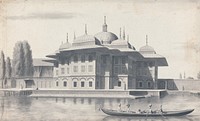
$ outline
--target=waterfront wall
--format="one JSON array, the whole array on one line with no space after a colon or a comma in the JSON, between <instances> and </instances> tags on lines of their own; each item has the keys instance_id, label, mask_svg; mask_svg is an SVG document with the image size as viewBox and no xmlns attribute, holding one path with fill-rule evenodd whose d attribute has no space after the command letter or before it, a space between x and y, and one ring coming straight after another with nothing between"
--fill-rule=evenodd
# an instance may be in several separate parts
<instances>
[{"instance_id":1,"label":"waterfront wall","mask_svg":"<svg viewBox=\"0 0 200 121\"><path fill-rule=\"evenodd\" d=\"M110 90L33 90L31 96L36 97L95 97L99 98L101 97L118 98L124 98L129 96L129 91Z\"/></svg>"},{"instance_id":2,"label":"waterfront wall","mask_svg":"<svg viewBox=\"0 0 200 121\"><path fill-rule=\"evenodd\" d=\"M158 85L159 89L164 89L173 90L188 91L200 91L200 87L199 89L200 84L200 80L188 79L159 79L159 81Z\"/></svg>"}]
</instances>

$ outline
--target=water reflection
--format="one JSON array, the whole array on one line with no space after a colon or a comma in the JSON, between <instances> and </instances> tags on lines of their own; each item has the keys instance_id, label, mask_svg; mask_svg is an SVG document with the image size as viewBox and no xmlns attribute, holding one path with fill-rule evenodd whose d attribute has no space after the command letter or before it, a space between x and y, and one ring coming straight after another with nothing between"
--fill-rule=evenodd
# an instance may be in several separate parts
<instances>
[{"instance_id":1,"label":"water reflection","mask_svg":"<svg viewBox=\"0 0 200 121\"><path fill-rule=\"evenodd\" d=\"M0 108L1 116L1 120L27 120L25 121L34 120L57 120L90 121L200 121L200 114L199 116L200 109L200 98L193 96L168 96L164 98L151 98L134 100L132 99L116 99L108 98L110 99L96 98L40 98L20 97L16 97L12 98L10 97L4 98L6 97L0 97L0 102L1 106ZM126 105L129 104L131 105L131 110L136 111L139 109L144 109L142 110L148 109L148 105L150 102L153 106L152 109L155 110L159 108L160 104L163 104L163 110L177 110L182 109L195 108L195 111L191 114L185 117L177 117L161 118L163 117L155 118L147 117L149 118L126 117L120 117L108 116L98 109L101 107L112 109L118 109L118 105L120 102L122 106L122 110L126 110Z\"/></svg>"},{"instance_id":2,"label":"water reflection","mask_svg":"<svg viewBox=\"0 0 200 121\"><path fill-rule=\"evenodd\" d=\"M101 120L104 121L194 121L194 120L186 116L176 117L164 117L166 118L160 117L147 117L149 118L143 117L127 117L113 116L106 116L106 117Z\"/></svg>"}]
</instances>

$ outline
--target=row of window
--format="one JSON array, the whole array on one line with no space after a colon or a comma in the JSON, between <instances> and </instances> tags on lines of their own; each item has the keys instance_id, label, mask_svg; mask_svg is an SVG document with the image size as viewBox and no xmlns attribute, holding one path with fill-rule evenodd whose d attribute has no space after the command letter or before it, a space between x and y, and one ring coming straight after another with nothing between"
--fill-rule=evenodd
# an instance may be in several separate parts
<instances>
[{"instance_id":1,"label":"row of window","mask_svg":"<svg viewBox=\"0 0 200 121\"><path fill-rule=\"evenodd\" d=\"M114 69L114 73L117 74L127 74L127 70L126 66L115 66Z\"/></svg>"},{"instance_id":2,"label":"row of window","mask_svg":"<svg viewBox=\"0 0 200 121\"><path fill-rule=\"evenodd\" d=\"M87 61L86 60L86 56L85 55L81 55L80 61L83 62ZM77 63L79 59L77 55L76 54L73 58L73 60L76 64ZM89 55L88 57L88 61L91 62L93 61L93 55Z\"/></svg>"},{"instance_id":3,"label":"row of window","mask_svg":"<svg viewBox=\"0 0 200 121\"><path fill-rule=\"evenodd\" d=\"M126 64L126 57L115 57L114 60L114 64L118 65L119 64L124 64L122 65Z\"/></svg>"},{"instance_id":4,"label":"row of window","mask_svg":"<svg viewBox=\"0 0 200 121\"><path fill-rule=\"evenodd\" d=\"M61 68L61 74L66 74L64 73L69 74L70 73L70 69L68 68L64 69L66 68ZM81 67L80 65L80 72L86 72L86 66L82 65ZM73 66L73 72L77 73L78 71L79 73L79 66ZM93 72L93 65L89 65L88 68L88 72ZM56 70L56 75L59 75L59 70ZM66 71L66 72L65 73L65 71Z\"/></svg>"},{"instance_id":5,"label":"row of window","mask_svg":"<svg viewBox=\"0 0 200 121\"><path fill-rule=\"evenodd\" d=\"M138 84L138 87L141 88L142 88L144 84L141 80ZM150 88L151 86L151 82L147 82L147 87Z\"/></svg>"},{"instance_id":6,"label":"row of window","mask_svg":"<svg viewBox=\"0 0 200 121\"><path fill-rule=\"evenodd\" d=\"M75 80L73 83L73 87L77 87L77 82ZM83 80L81 83L81 87L85 87L85 82ZM67 81L64 81L63 84L64 87L67 87ZM89 87L92 87L92 83L93 85L92 81L89 81ZM57 88L59 86L59 82L57 80L56 84Z\"/></svg>"}]
</instances>

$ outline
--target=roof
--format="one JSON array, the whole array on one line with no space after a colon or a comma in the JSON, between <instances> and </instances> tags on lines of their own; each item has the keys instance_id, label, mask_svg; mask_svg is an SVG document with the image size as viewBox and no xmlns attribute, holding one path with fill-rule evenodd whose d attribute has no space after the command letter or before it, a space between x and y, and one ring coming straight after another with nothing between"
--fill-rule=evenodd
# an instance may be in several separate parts
<instances>
[{"instance_id":1,"label":"roof","mask_svg":"<svg viewBox=\"0 0 200 121\"><path fill-rule=\"evenodd\" d=\"M149 46L150 45L146 45L142 47L141 47L139 51L142 53L144 53L155 54L156 53L153 47Z\"/></svg>"},{"instance_id":2,"label":"roof","mask_svg":"<svg viewBox=\"0 0 200 121\"><path fill-rule=\"evenodd\" d=\"M77 37L74 41L72 45L81 45L87 43L85 44L89 43L92 44L96 44L100 45L100 41L95 37L91 35L84 34L84 35Z\"/></svg>"},{"instance_id":3,"label":"roof","mask_svg":"<svg viewBox=\"0 0 200 121\"><path fill-rule=\"evenodd\" d=\"M158 54L142 54L141 52L141 54L145 59L150 60L148 59L155 60L157 61L157 65L160 66L168 66L168 64L166 58Z\"/></svg>"},{"instance_id":4,"label":"roof","mask_svg":"<svg viewBox=\"0 0 200 121\"><path fill-rule=\"evenodd\" d=\"M34 68L36 66L48 66L53 67L55 65L53 64L48 62L42 61L46 59L44 58L33 58L33 64Z\"/></svg>"}]
</instances>

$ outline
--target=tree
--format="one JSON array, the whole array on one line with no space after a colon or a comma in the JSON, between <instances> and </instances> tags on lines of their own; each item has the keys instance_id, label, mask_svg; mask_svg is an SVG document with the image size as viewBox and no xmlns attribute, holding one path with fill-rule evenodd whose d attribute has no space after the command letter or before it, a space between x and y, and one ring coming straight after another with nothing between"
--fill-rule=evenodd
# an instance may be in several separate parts
<instances>
[{"instance_id":1,"label":"tree","mask_svg":"<svg viewBox=\"0 0 200 121\"><path fill-rule=\"evenodd\" d=\"M32 51L28 42L27 41L23 41L23 45L24 57L24 67L25 65L24 72L24 76L33 76L33 62L32 55Z\"/></svg>"},{"instance_id":2,"label":"tree","mask_svg":"<svg viewBox=\"0 0 200 121\"><path fill-rule=\"evenodd\" d=\"M5 64L5 59L3 51L1 51L0 60L0 78L2 88L3 86L3 82L5 78L5 67L6 69Z\"/></svg>"},{"instance_id":3,"label":"tree","mask_svg":"<svg viewBox=\"0 0 200 121\"><path fill-rule=\"evenodd\" d=\"M11 65L11 61L9 57L7 57L6 62L6 67L5 76L7 79L11 78L11 73L12 72L11 68L12 70Z\"/></svg>"},{"instance_id":4,"label":"tree","mask_svg":"<svg viewBox=\"0 0 200 121\"><path fill-rule=\"evenodd\" d=\"M200 79L200 70L197 75L197 79Z\"/></svg>"},{"instance_id":5,"label":"tree","mask_svg":"<svg viewBox=\"0 0 200 121\"><path fill-rule=\"evenodd\" d=\"M24 76L24 54L23 45L21 41L20 41L16 43L14 48L13 55L13 65L12 72L14 73L12 73L14 77L19 77Z\"/></svg>"}]
</instances>

